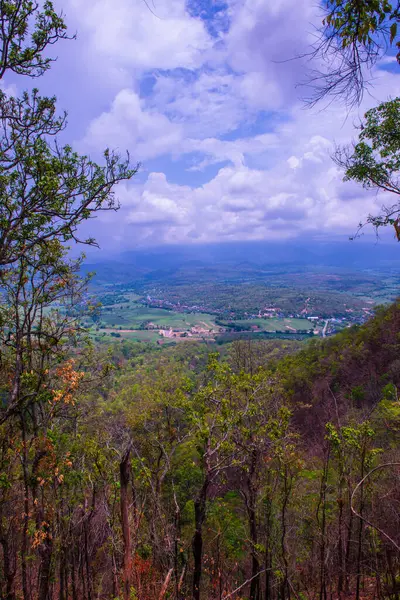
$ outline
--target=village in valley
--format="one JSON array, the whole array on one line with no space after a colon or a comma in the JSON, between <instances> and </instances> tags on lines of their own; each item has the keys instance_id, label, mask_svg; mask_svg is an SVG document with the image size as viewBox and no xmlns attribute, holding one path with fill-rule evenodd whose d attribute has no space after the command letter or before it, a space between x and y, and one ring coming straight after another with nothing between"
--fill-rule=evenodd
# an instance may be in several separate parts
<instances>
[{"instance_id":1,"label":"village in valley","mask_svg":"<svg viewBox=\"0 0 400 600\"><path fill-rule=\"evenodd\" d=\"M212 342L229 341L243 337L250 337L256 339L281 338L305 339L315 337L326 337L354 324L360 324L373 314L371 305L358 309L342 307L341 314L323 315L314 314L309 296L297 312L289 312L278 306L264 306L256 311L248 312L230 306L222 308L214 308L201 304L192 305L147 295L141 297L130 292L107 294L105 305L99 305L94 322L85 317L83 324L89 327L95 337L114 337L134 340L155 342L160 345L188 341L203 341Z\"/></svg>"}]
</instances>

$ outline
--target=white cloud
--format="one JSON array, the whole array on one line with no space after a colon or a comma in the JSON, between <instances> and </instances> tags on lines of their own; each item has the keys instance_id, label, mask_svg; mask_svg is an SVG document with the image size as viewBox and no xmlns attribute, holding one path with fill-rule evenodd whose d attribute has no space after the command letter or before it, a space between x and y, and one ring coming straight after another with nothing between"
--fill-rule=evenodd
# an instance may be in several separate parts
<instances>
[{"instance_id":1,"label":"white cloud","mask_svg":"<svg viewBox=\"0 0 400 600\"><path fill-rule=\"evenodd\" d=\"M212 179L200 186L179 185L170 182L164 173L151 173L144 184L135 184L124 188L122 203L125 208L119 218L124 243L169 243L193 240L205 242L241 239L272 239L290 237L305 233L318 234L354 233L360 220L380 209L385 197L367 193L355 184L345 183L331 159L335 141L341 143L349 141L354 131L354 122L343 107L335 106L323 111L304 111L300 105L294 106L287 119L276 123L272 132L231 141L214 138L194 139L184 137L184 125L173 123L164 115L144 111L140 101L132 92L126 92L117 104L117 115L125 114L119 135L137 140L143 151L147 146L140 137L144 135L154 136L154 142L147 147L164 149L171 143L169 151L177 154L196 151L204 155L203 165L229 160L230 164L222 167ZM99 123L109 131L119 131L114 109ZM388 88L395 89L398 80L396 76L385 73L382 77L382 92ZM131 115L133 124L139 118L140 126L130 127L125 111ZM377 99L367 98L363 110ZM176 135L174 149L169 135Z\"/></svg>"},{"instance_id":2,"label":"white cloud","mask_svg":"<svg viewBox=\"0 0 400 600\"><path fill-rule=\"evenodd\" d=\"M145 104L136 93L129 89L123 89L116 96L109 111L103 113L91 122L82 143L86 147L93 150L109 146L121 149L129 149L134 157L139 157L144 160L170 152L181 142L182 136L181 126L173 123L165 115L150 109L146 109Z\"/></svg>"},{"instance_id":3,"label":"white cloud","mask_svg":"<svg viewBox=\"0 0 400 600\"><path fill-rule=\"evenodd\" d=\"M314 234L353 233L361 216L377 210L382 201L371 194L365 195L355 186L351 195L346 194L347 186L341 181L341 176L328 160L315 173L315 161L303 156L300 165L294 170L287 164L281 163L268 172L243 166L229 166L221 168L215 177L201 187L182 186L169 182L163 173L151 173L144 184L130 186L123 195L131 197L131 201L126 203L120 219L125 244L150 243L171 243L192 240L204 242L231 240L288 238L305 233Z\"/></svg>"},{"instance_id":4,"label":"white cloud","mask_svg":"<svg viewBox=\"0 0 400 600\"><path fill-rule=\"evenodd\" d=\"M294 87L304 80L309 64L306 55L310 50L310 45L313 40L314 23L317 22L319 10L316 3L309 0L277 0L273 2L266 2L262 0L244 0L244 2L237 3L232 10L232 25L226 39L228 61L232 68L245 74L243 86L248 88L250 96L259 107L288 107L301 93Z\"/></svg>"},{"instance_id":5,"label":"white cloud","mask_svg":"<svg viewBox=\"0 0 400 600\"><path fill-rule=\"evenodd\" d=\"M145 70L154 69L193 68L202 63L202 55L211 47L212 42L202 21L189 15L184 0L158 0L148 3L141 0L90 0L69 0L69 13L73 15L79 27L80 35L87 37L87 47L92 56L99 60L110 59L124 68Z\"/></svg>"},{"instance_id":6,"label":"white cloud","mask_svg":"<svg viewBox=\"0 0 400 600\"><path fill-rule=\"evenodd\" d=\"M299 97L305 92L295 86L305 78L309 66L306 59L291 60L309 49L318 10L312 0L278 0L274 3L263 0L230 0L229 7L230 29L216 38L210 36L204 22L190 15L182 0L158 0L154 7L155 17L143 2L99 0L89 3L82 0L69 0L87 36L85 57L116 72L130 73L101 112L93 117L80 144L92 152L108 146L129 150L133 158L145 163L153 158L173 157L178 168L169 173L170 161L163 172L151 173L144 184L134 183L121 188L122 211L116 215L104 215L103 223L113 223L113 231L122 244L172 242L189 240L208 241L288 237L303 233L352 233L360 220L378 209L383 200L365 192L354 184L344 183L330 157L335 143L348 143L355 135L355 126L366 109L389 96L400 95L400 78L397 74L377 70L373 95L366 95L362 107L350 115L338 104L306 111ZM185 182L189 181L191 172L204 170L211 165L218 165L220 169L201 185L180 185L179 169L186 169ZM191 155L192 165L178 161L186 155ZM147 87L142 84L146 75Z\"/></svg>"}]
</instances>

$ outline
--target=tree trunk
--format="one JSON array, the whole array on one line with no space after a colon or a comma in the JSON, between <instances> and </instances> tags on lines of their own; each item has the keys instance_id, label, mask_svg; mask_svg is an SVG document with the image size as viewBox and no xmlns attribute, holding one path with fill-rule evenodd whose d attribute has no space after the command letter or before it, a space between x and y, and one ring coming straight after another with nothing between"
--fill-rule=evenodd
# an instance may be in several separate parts
<instances>
[{"instance_id":1,"label":"tree trunk","mask_svg":"<svg viewBox=\"0 0 400 600\"><path fill-rule=\"evenodd\" d=\"M20 419L23 445L22 464L24 491L24 511L22 535L21 550L21 564L22 580L23 600L30 600L31 596L30 590L29 573L27 558L29 541L28 543L28 527L30 507L29 502L29 486L28 463L27 445L24 415L21 412Z\"/></svg>"},{"instance_id":2,"label":"tree trunk","mask_svg":"<svg viewBox=\"0 0 400 600\"><path fill-rule=\"evenodd\" d=\"M43 539L38 549L40 559L40 563L38 583L38 600L50 600L50 591L52 564L52 556L53 546L50 525L48 524L45 509L45 501L43 495L39 502L40 495L37 484L37 474L41 461L47 454L47 450L38 450L35 454L32 464L32 495L35 500L36 507L35 510L35 518L37 531L42 531L43 535Z\"/></svg>"},{"instance_id":3,"label":"tree trunk","mask_svg":"<svg viewBox=\"0 0 400 600\"><path fill-rule=\"evenodd\" d=\"M343 544L343 505L342 490L340 487L340 491L338 501L339 506L338 529L338 587L337 591L339 599L341 599L344 587L345 571L345 556Z\"/></svg>"},{"instance_id":4,"label":"tree trunk","mask_svg":"<svg viewBox=\"0 0 400 600\"><path fill-rule=\"evenodd\" d=\"M87 596L88 600L92 600L92 596L91 573L90 564L89 551L88 528L88 520L85 515L85 519L83 524L84 538L84 554L85 568L87 584ZM82 572L83 570L83 564L82 566Z\"/></svg>"},{"instance_id":5,"label":"tree trunk","mask_svg":"<svg viewBox=\"0 0 400 600\"><path fill-rule=\"evenodd\" d=\"M11 552L7 539L4 538L0 540L0 542L3 548L3 568L5 587L5 600L15 600L14 580L16 573L16 568L12 566Z\"/></svg>"},{"instance_id":6,"label":"tree trunk","mask_svg":"<svg viewBox=\"0 0 400 600\"><path fill-rule=\"evenodd\" d=\"M192 541L192 548L194 560L193 577L193 600L200 600L200 588L202 573L202 560L203 538L202 534L203 526L206 514L206 504L208 487L209 483L208 478L206 478L201 489L199 494L194 503L195 513L195 532Z\"/></svg>"},{"instance_id":7,"label":"tree trunk","mask_svg":"<svg viewBox=\"0 0 400 600\"><path fill-rule=\"evenodd\" d=\"M75 548L73 545L71 552L71 578L72 596L72 600L78 600L77 590L76 583L76 573L75 552Z\"/></svg>"},{"instance_id":8,"label":"tree trunk","mask_svg":"<svg viewBox=\"0 0 400 600\"><path fill-rule=\"evenodd\" d=\"M159 597L159 600L164 600L173 572L173 568L171 568L168 572L161 589Z\"/></svg>"},{"instance_id":9,"label":"tree trunk","mask_svg":"<svg viewBox=\"0 0 400 600\"><path fill-rule=\"evenodd\" d=\"M40 553L41 563L40 568L39 591L38 600L51 600L50 588L51 578L51 570L52 548L52 543L49 528L45 528L46 537L42 544L40 549Z\"/></svg>"},{"instance_id":10,"label":"tree trunk","mask_svg":"<svg viewBox=\"0 0 400 600\"><path fill-rule=\"evenodd\" d=\"M360 516L359 523L358 539L357 550L357 562L356 585L356 600L360 600L361 572L362 551L363 529L363 522L362 518L364 509L364 486L362 483L360 490L360 505L359 512ZM360 479L362 480L364 477L365 466L366 448L366 443L364 442L361 459L361 466Z\"/></svg>"},{"instance_id":11,"label":"tree trunk","mask_svg":"<svg viewBox=\"0 0 400 600\"><path fill-rule=\"evenodd\" d=\"M251 510L251 514L249 515L250 531L250 536L252 547L251 551L252 559L252 572L251 576L252 578L250 586L250 600L259 600L260 582L260 567L257 555L257 528L255 512L254 510Z\"/></svg>"},{"instance_id":12,"label":"tree trunk","mask_svg":"<svg viewBox=\"0 0 400 600\"><path fill-rule=\"evenodd\" d=\"M265 555L265 593L264 591L265 600L272 600L272 555L270 547L271 541L271 528L272 502L271 498L267 498L266 523L266 532Z\"/></svg>"},{"instance_id":13,"label":"tree trunk","mask_svg":"<svg viewBox=\"0 0 400 600\"><path fill-rule=\"evenodd\" d=\"M179 554L180 556L179 548L180 528L180 524L181 518L180 511L174 488L174 500L175 504L174 523L174 572L175 588L175 592L176 600L180 599L179 598Z\"/></svg>"},{"instance_id":14,"label":"tree trunk","mask_svg":"<svg viewBox=\"0 0 400 600\"><path fill-rule=\"evenodd\" d=\"M345 592L348 593L350 592L350 583L349 578L350 568L352 560L352 554L351 549L353 529L353 519L354 521L353 513L350 508L351 499L350 501L351 494L350 487L349 489L349 499L348 503L349 507L349 518L347 528L347 540L345 558L345 572L344 576Z\"/></svg>"},{"instance_id":15,"label":"tree trunk","mask_svg":"<svg viewBox=\"0 0 400 600\"><path fill-rule=\"evenodd\" d=\"M327 596L325 570L325 557L326 535L326 495L328 471L330 454L330 448L328 447L322 475L320 491L320 497L318 509L322 508L321 533L320 556L320 585L319 596L320 600L326 600Z\"/></svg>"},{"instance_id":16,"label":"tree trunk","mask_svg":"<svg viewBox=\"0 0 400 600\"><path fill-rule=\"evenodd\" d=\"M259 600L260 592L260 566L257 554L258 535L257 522L257 516L256 512L257 506L257 491L255 483L257 464L257 451L253 450L251 458L248 481L247 483L248 489L247 509L249 524L249 530L251 545L251 549L252 567L250 589L250 600Z\"/></svg>"},{"instance_id":17,"label":"tree trunk","mask_svg":"<svg viewBox=\"0 0 400 600\"><path fill-rule=\"evenodd\" d=\"M66 592L67 588L66 577L66 558L65 553L62 547L60 551L59 562L59 600L66 600Z\"/></svg>"},{"instance_id":18,"label":"tree trunk","mask_svg":"<svg viewBox=\"0 0 400 600\"><path fill-rule=\"evenodd\" d=\"M287 524L286 521L290 490L291 487L288 480L289 476L287 467L285 464L283 473L284 481L284 492L281 513L281 549L284 571L284 572L280 588L280 594L281 600L285 600L286 598L290 598L288 571L288 561L286 543Z\"/></svg>"},{"instance_id":19,"label":"tree trunk","mask_svg":"<svg viewBox=\"0 0 400 600\"><path fill-rule=\"evenodd\" d=\"M132 566L131 545L131 541L129 521L129 507L128 490L130 475L130 455L131 447L129 446L120 463L120 498L121 518L123 542L123 572L122 576L123 582L123 594L124 600L129 600L131 589L131 574Z\"/></svg>"}]
</instances>

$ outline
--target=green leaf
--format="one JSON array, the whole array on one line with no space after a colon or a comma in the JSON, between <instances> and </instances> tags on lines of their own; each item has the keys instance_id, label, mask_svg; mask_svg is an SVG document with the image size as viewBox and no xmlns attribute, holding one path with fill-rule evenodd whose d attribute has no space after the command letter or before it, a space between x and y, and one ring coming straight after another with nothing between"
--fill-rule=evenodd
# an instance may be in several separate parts
<instances>
[{"instance_id":1,"label":"green leaf","mask_svg":"<svg viewBox=\"0 0 400 600\"><path fill-rule=\"evenodd\" d=\"M395 22L391 24L390 31L390 43L392 44L397 34L397 23Z\"/></svg>"}]
</instances>

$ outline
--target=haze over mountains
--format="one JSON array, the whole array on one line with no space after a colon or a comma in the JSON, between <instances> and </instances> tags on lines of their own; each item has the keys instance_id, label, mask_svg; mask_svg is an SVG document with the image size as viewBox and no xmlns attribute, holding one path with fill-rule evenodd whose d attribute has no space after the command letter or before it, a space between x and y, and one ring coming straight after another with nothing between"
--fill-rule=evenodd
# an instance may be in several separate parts
<instances>
[{"instance_id":1,"label":"haze over mountains","mask_svg":"<svg viewBox=\"0 0 400 600\"><path fill-rule=\"evenodd\" d=\"M163 246L129 251L107 258L100 254L102 260L95 260L96 255L92 255L83 266L84 272L96 271L95 280L104 283L134 283L135 279L141 280L166 279L174 278L178 273L182 276L186 273L191 275L196 274L204 278L207 274L212 277L222 273L222 279L235 277L252 276L258 279L279 269L280 273L295 270L326 270L331 271L354 270L390 270L398 267L399 263L398 249L395 242L367 241L361 239L353 241L318 242L305 240L289 242L240 242L219 244Z\"/></svg>"}]
</instances>

